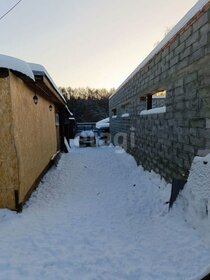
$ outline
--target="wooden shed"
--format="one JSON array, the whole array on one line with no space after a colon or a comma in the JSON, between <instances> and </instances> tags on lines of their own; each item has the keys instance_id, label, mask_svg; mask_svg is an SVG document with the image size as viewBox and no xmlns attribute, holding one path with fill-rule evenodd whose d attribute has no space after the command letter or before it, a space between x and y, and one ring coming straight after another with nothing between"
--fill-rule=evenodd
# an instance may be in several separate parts
<instances>
[{"instance_id":1,"label":"wooden shed","mask_svg":"<svg viewBox=\"0 0 210 280\"><path fill-rule=\"evenodd\" d=\"M43 66L36 64L27 63L18 59L6 56L0 55L0 117L1 121L0 138L0 207L15 210L21 210L23 204L37 185L40 179L49 167L56 156L61 151L65 150L64 140L65 134L64 120L66 116L73 117L67 106L66 101Z\"/></svg>"}]
</instances>

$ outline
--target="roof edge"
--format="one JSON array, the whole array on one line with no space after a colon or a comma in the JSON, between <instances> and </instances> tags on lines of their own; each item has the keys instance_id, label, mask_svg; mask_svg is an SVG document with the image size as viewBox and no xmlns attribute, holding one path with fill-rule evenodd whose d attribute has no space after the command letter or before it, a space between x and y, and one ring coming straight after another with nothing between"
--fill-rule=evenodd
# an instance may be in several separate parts
<instances>
[{"instance_id":1,"label":"roof edge","mask_svg":"<svg viewBox=\"0 0 210 280\"><path fill-rule=\"evenodd\" d=\"M18 72L28 77L34 81L35 81L35 78L33 72L29 66L26 62L20 59L13 57L1 54L0 55L0 68L4 68L10 70L14 70L12 71Z\"/></svg>"},{"instance_id":2,"label":"roof edge","mask_svg":"<svg viewBox=\"0 0 210 280\"><path fill-rule=\"evenodd\" d=\"M60 90L58 88L53 80L49 74L44 66L39 64L32 63L28 63L28 64L32 71L35 76L37 75L41 75L46 77L54 89L65 103L66 104L67 102Z\"/></svg>"},{"instance_id":3,"label":"roof edge","mask_svg":"<svg viewBox=\"0 0 210 280\"><path fill-rule=\"evenodd\" d=\"M154 56L160 52L169 42L171 40L191 21L194 16L204 9L205 6L209 3L210 3L210 0L199 0L186 14L174 27L163 39L137 67L127 78L116 90L109 98L110 99L127 83L130 79L134 77L135 74L145 66L150 60L154 58Z\"/></svg>"}]
</instances>

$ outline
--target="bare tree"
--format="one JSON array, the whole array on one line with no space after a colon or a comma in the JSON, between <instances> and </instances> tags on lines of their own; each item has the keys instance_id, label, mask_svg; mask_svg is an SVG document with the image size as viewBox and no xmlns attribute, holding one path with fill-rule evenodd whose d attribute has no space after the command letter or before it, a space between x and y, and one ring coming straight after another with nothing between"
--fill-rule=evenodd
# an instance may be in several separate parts
<instances>
[{"instance_id":1,"label":"bare tree","mask_svg":"<svg viewBox=\"0 0 210 280\"><path fill-rule=\"evenodd\" d=\"M68 87L66 88L61 88L61 90L66 98L68 103L68 105L71 110L74 114L75 117L78 122L95 122L107 117L108 117L109 113L109 98L111 94L116 90L113 88L109 90L103 88L101 89L96 89L87 87L85 88L74 88Z\"/></svg>"}]
</instances>

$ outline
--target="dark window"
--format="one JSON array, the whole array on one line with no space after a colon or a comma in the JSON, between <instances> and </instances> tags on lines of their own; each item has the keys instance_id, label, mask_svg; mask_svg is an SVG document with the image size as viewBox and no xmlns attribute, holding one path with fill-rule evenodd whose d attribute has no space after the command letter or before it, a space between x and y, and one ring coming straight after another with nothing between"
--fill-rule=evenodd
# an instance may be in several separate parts
<instances>
[{"instance_id":1,"label":"dark window","mask_svg":"<svg viewBox=\"0 0 210 280\"><path fill-rule=\"evenodd\" d=\"M155 108L159 108L165 106L166 90L162 90L157 92L156 92L153 94L151 94L147 95L147 110L153 109Z\"/></svg>"},{"instance_id":2,"label":"dark window","mask_svg":"<svg viewBox=\"0 0 210 280\"><path fill-rule=\"evenodd\" d=\"M147 110L153 109L152 108L152 98L153 100L152 95L148 95L147 98Z\"/></svg>"},{"instance_id":3,"label":"dark window","mask_svg":"<svg viewBox=\"0 0 210 280\"><path fill-rule=\"evenodd\" d=\"M166 92L166 90L161 90L163 91L159 91L152 95L152 108L157 108L165 106Z\"/></svg>"},{"instance_id":4,"label":"dark window","mask_svg":"<svg viewBox=\"0 0 210 280\"><path fill-rule=\"evenodd\" d=\"M116 116L117 114L117 109L115 108L116 109L112 109L112 116Z\"/></svg>"},{"instance_id":5,"label":"dark window","mask_svg":"<svg viewBox=\"0 0 210 280\"><path fill-rule=\"evenodd\" d=\"M129 113L129 103L124 103L126 104L121 105L121 114L125 114Z\"/></svg>"}]
</instances>

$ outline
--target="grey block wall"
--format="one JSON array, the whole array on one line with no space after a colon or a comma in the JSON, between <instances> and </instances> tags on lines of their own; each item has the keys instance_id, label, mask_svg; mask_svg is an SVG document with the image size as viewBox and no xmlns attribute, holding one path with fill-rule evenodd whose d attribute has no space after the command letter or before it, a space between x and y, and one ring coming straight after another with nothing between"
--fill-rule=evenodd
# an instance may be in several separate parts
<instances>
[{"instance_id":1,"label":"grey block wall","mask_svg":"<svg viewBox=\"0 0 210 280\"><path fill-rule=\"evenodd\" d=\"M120 134L124 135L124 141L122 144L127 151L135 157L136 161L148 170L154 170L170 182L173 178L187 178L192 161L195 156L201 154L203 150L210 149L210 12L208 7L205 12L199 14L195 20L189 24L163 49L144 67L134 76L110 98L110 105L111 133L112 141L117 143L116 139L120 140ZM166 90L166 100L165 98L166 109L166 113L147 115L140 115L141 107L140 98L156 92L159 90ZM122 104L129 102L128 111L130 117L123 118L120 111ZM117 108L117 117L112 118L112 110Z\"/></svg>"}]
</instances>

